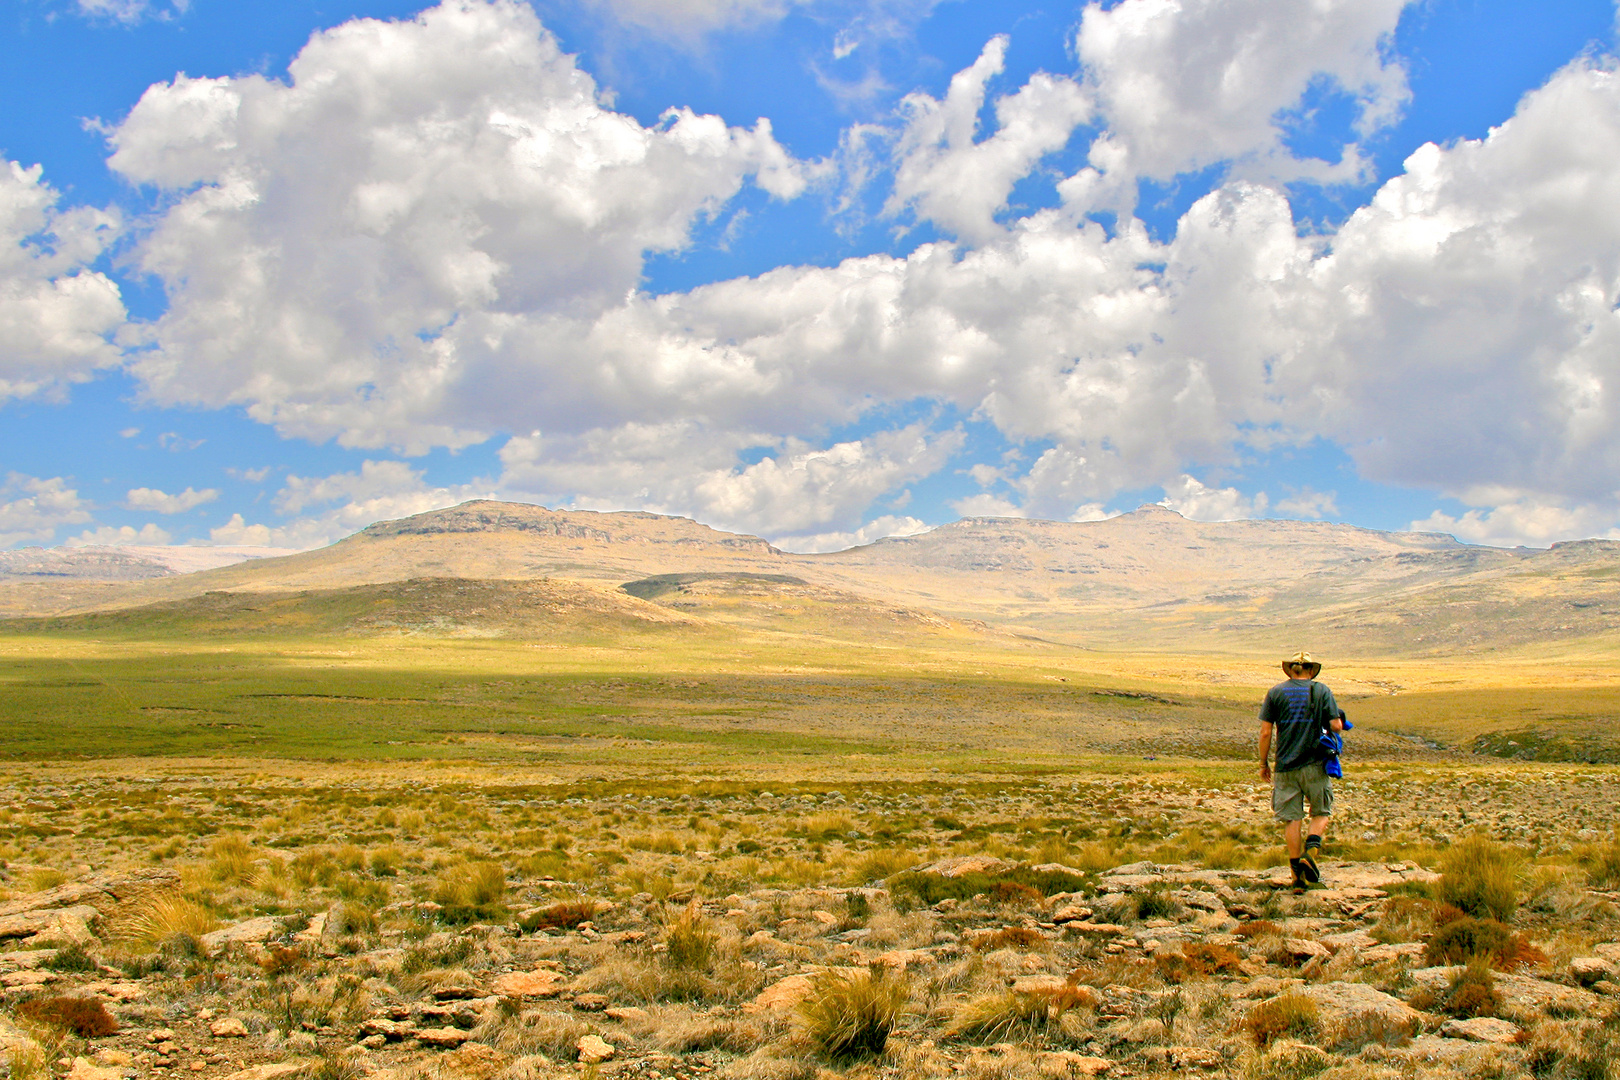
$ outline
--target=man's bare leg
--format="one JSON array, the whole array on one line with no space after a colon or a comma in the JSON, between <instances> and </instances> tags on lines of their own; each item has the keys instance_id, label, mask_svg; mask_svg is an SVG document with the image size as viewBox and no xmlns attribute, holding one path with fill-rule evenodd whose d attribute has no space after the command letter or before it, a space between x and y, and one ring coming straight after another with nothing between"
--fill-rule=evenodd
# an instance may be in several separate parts
<instances>
[{"instance_id":1,"label":"man's bare leg","mask_svg":"<svg viewBox=\"0 0 1620 1080\"><path fill-rule=\"evenodd\" d=\"M1288 855L1291 860L1300 858L1304 851L1304 838L1302 834L1302 821L1297 819L1286 823L1285 828L1285 841Z\"/></svg>"}]
</instances>

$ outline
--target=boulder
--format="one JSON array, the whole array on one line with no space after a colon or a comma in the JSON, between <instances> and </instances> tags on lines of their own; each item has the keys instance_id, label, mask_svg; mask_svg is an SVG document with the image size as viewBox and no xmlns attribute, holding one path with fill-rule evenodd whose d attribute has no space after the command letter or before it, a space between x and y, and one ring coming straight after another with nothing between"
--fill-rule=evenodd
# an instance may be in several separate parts
<instances>
[{"instance_id":1,"label":"boulder","mask_svg":"<svg viewBox=\"0 0 1620 1080\"><path fill-rule=\"evenodd\" d=\"M587 1065L603 1063L612 1059L616 1053L616 1047L594 1034L587 1034L577 1041L575 1047L579 1062Z\"/></svg>"},{"instance_id":2,"label":"boulder","mask_svg":"<svg viewBox=\"0 0 1620 1080\"><path fill-rule=\"evenodd\" d=\"M1320 941L1335 954L1349 948L1353 954L1363 954L1366 950L1376 948L1380 943L1364 930L1358 930L1326 935Z\"/></svg>"},{"instance_id":3,"label":"boulder","mask_svg":"<svg viewBox=\"0 0 1620 1080\"><path fill-rule=\"evenodd\" d=\"M1425 952L1425 945L1421 942L1405 942L1379 945L1361 951L1359 958L1363 964L1376 964L1398 959L1413 960L1421 958Z\"/></svg>"},{"instance_id":4,"label":"boulder","mask_svg":"<svg viewBox=\"0 0 1620 1080\"><path fill-rule=\"evenodd\" d=\"M482 1042L468 1041L460 1047L445 1053L435 1061L437 1075L445 1080L490 1080L512 1062L512 1056Z\"/></svg>"},{"instance_id":5,"label":"boulder","mask_svg":"<svg viewBox=\"0 0 1620 1080\"><path fill-rule=\"evenodd\" d=\"M1620 964L1620 942L1609 942L1595 945L1592 950L1593 954L1598 957L1615 963Z\"/></svg>"},{"instance_id":6,"label":"boulder","mask_svg":"<svg viewBox=\"0 0 1620 1080\"><path fill-rule=\"evenodd\" d=\"M1178 890L1173 894L1174 898L1187 907L1214 913L1226 914L1226 904L1216 893L1190 888L1183 888Z\"/></svg>"},{"instance_id":7,"label":"boulder","mask_svg":"<svg viewBox=\"0 0 1620 1080\"><path fill-rule=\"evenodd\" d=\"M214 1038L246 1038L249 1034L248 1028L241 1019L232 1016L212 1021L209 1025L210 1032Z\"/></svg>"},{"instance_id":8,"label":"boulder","mask_svg":"<svg viewBox=\"0 0 1620 1080\"><path fill-rule=\"evenodd\" d=\"M1491 1017L1477 1017L1468 1019L1450 1019L1441 1027L1441 1036L1448 1038L1464 1039L1469 1041L1508 1045L1516 1043L1521 1035L1521 1028L1508 1021Z\"/></svg>"},{"instance_id":9,"label":"boulder","mask_svg":"<svg viewBox=\"0 0 1620 1080\"><path fill-rule=\"evenodd\" d=\"M1050 921L1055 924L1063 924L1075 922L1091 918L1094 912L1091 907L1075 903L1067 903L1057 908L1050 916Z\"/></svg>"}]
</instances>

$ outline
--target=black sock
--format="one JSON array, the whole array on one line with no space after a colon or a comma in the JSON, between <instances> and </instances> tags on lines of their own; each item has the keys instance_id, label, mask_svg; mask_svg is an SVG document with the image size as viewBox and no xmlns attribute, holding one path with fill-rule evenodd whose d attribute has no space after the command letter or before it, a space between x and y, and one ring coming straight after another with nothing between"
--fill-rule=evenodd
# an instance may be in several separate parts
<instances>
[{"instance_id":1,"label":"black sock","mask_svg":"<svg viewBox=\"0 0 1620 1080\"><path fill-rule=\"evenodd\" d=\"M1308 836L1306 843L1307 850L1314 847L1320 849L1322 842L1322 836L1313 834Z\"/></svg>"}]
</instances>

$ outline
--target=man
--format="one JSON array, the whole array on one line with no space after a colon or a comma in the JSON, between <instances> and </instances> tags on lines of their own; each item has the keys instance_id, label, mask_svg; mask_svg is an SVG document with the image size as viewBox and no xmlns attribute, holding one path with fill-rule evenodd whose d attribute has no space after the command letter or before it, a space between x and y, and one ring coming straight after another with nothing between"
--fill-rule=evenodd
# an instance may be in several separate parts
<instances>
[{"instance_id":1,"label":"man","mask_svg":"<svg viewBox=\"0 0 1620 1080\"><path fill-rule=\"evenodd\" d=\"M1320 882L1319 858L1322 841L1333 810L1333 793L1319 741L1325 723L1335 733L1345 730L1339 709L1328 686L1314 681L1322 666L1302 650L1281 664L1289 678L1269 690L1260 709L1260 778L1273 784L1272 803L1275 816L1285 824L1285 840L1296 891ZM1306 801L1311 805L1309 835L1301 836ZM1271 762L1273 741L1277 744L1275 772Z\"/></svg>"}]
</instances>

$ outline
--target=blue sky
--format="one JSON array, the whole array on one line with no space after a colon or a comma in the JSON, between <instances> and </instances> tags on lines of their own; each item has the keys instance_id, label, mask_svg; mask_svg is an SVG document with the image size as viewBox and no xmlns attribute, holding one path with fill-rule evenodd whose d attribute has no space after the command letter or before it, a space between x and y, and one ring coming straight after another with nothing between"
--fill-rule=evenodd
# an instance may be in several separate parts
<instances>
[{"instance_id":1,"label":"blue sky","mask_svg":"<svg viewBox=\"0 0 1620 1080\"><path fill-rule=\"evenodd\" d=\"M312 547L384 519L481 496L681 514L802 550L826 550L982 513L1087 520L1157 501L1197 518L1290 517L1445 531L1475 543L1535 545L1620 532L1620 82L1614 67L1616 8L1607 0L1129 0L1086 4L911 0L467 0L437 4L232 0L16 0L0 16L0 214L0 547L90 542Z\"/></svg>"}]
</instances>

